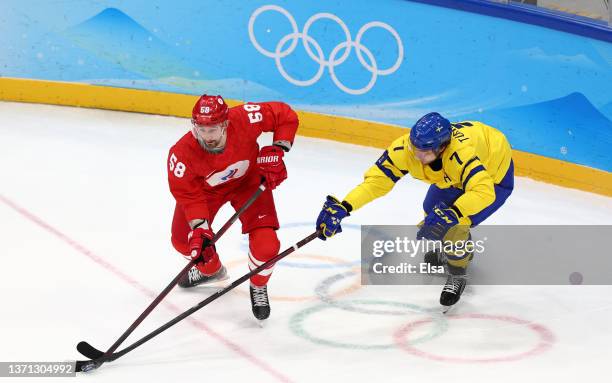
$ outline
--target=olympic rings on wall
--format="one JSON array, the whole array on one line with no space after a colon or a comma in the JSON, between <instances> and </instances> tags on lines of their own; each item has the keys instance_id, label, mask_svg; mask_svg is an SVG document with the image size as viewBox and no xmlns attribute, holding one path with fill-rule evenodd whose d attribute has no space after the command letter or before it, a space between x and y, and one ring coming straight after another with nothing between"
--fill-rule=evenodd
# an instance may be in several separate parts
<instances>
[{"instance_id":1,"label":"olympic rings on wall","mask_svg":"<svg viewBox=\"0 0 612 383\"><path fill-rule=\"evenodd\" d=\"M266 5L256 9L251 15L248 24L248 31L250 40L255 48L263 55L274 59L279 72L289 83L303 87L310 86L318 82L327 67L332 80L337 87L344 92L353 95L361 95L371 90L375 84L378 76L384 76L394 73L400 66L404 57L404 49L402 41L396 30L384 22L374 21L364 24L358 31L354 41L344 21L332 13L318 13L310 17L306 22L302 31L300 32L293 15L283 8L276 5ZM275 11L286 17L291 26L292 32L286 35L279 40L274 51L267 50L260 45L255 36L254 25L258 16L267 11ZM372 28L381 28L389 32L396 42L398 50L397 57L393 65L385 69L379 69L375 54L361 42L364 34ZM281 60L295 51L300 38L307 54L315 63L319 64L319 68L312 78L305 80L299 80L290 76L285 69ZM337 23L343 31L345 40L334 47L326 59L320 44L308 33L313 24L319 19L328 19ZM358 59L363 68L370 73L370 80L364 87L357 89L349 88L340 81L336 75L335 68L346 61L351 52L354 47Z\"/></svg>"}]
</instances>

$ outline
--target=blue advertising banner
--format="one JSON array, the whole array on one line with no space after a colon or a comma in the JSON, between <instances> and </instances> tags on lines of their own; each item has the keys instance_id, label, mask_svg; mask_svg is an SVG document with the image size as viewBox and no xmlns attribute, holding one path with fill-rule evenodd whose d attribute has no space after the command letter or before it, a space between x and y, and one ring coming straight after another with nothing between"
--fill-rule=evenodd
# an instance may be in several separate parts
<instances>
[{"instance_id":1,"label":"blue advertising banner","mask_svg":"<svg viewBox=\"0 0 612 383\"><path fill-rule=\"evenodd\" d=\"M303 1L259 1L179 0L171 2L150 0L102 0L94 2L5 0L0 3L0 76L74 82L192 94L212 93L243 100L282 100L301 110L410 127L421 114L436 110L454 121L476 119L501 129L516 149L612 172L612 86L612 43L513 21L403 0L372 1L367 0Z\"/></svg>"}]
</instances>

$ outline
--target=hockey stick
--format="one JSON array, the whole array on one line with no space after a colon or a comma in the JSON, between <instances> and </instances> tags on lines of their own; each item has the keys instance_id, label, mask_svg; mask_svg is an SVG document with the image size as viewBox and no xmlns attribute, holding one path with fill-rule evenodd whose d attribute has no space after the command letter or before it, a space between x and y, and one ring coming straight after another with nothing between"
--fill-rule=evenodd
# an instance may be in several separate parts
<instances>
[{"instance_id":1,"label":"hockey stick","mask_svg":"<svg viewBox=\"0 0 612 383\"><path fill-rule=\"evenodd\" d=\"M98 350L91 348L98 353L99 357L88 360L76 362L76 372L87 372L96 369L106 362L114 361L148 341L202 308L238 286L254 275L277 262L313 240L319 235L318 230L298 242L264 263L236 280L227 287L216 292L188 310L184 312L162 326L120 351L115 353L102 353Z\"/></svg>"},{"instance_id":2,"label":"hockey stick","mask_svg":"<svg viewBox=\"0 0 612 383\"><path fill-rule=\"evenodd\" d=\"M105 353L95 348L85 341L79 342L76 348L84 356L91 359L97 359L107 355L111 355L120 345L153 310L178 283L179 279L200 260L196 259L190 261L154 300L140 315L132 324L115 342ZM209 246L214 245L218 240L241 215L266 189L263 177L261 183L256 191L244 204L223 226L215 235L208 245Z\"/></svg>"}]
</instances>

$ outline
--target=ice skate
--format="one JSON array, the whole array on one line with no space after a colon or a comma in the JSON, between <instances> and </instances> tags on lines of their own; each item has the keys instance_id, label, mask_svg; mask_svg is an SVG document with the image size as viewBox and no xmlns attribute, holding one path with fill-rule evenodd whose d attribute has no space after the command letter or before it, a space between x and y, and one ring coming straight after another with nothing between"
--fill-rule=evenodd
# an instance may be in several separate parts
<instances>
[{"instance_id":1,"label":"ice skate","mask_svg":"<svg viewBox=\"0 0 612 383\"><path fill-rule=\"evenodd\" d=\"M188 288L203 284L205 284L222 281L228 279L227 271L224 265L215 273L209 276L202 273L198 268L194 266L185 274L181 278L178 283L179 286L183 288Z\"/></svg>"},{"instance_id":2,"label":"ice skate","mask_svg":"<svg viewBox=\"0 0 612 383\"><path fill-rule=\"evenodd\" d=\"M271 311L267 291L267 286L258 287L251 284L250 289L250 294L253 314L257 319L261 321L267 319L269 316Z\"/></svg>"},{"instance_id":3,"label":"ice skate","mask_svg":"<svg viewBox=\"0 0 612 383\"><path fill-rule=\"evenodd\" d=\"M451 307L453 307L459 300L465 288L467 281L466 275L457 275L449 274L445 285L443 288L440 298L440 304L442 305L442 309L443 313L447 313Z\"/></svg>"}]
</instances>

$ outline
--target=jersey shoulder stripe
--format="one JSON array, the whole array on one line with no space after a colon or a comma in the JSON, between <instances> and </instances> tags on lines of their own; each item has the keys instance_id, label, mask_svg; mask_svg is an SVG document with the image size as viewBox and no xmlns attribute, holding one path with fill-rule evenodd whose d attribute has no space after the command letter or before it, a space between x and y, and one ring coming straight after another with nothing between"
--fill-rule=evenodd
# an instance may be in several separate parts
<instances>
[{"instance_id":1,"label":"jersey shoulder stripe","mask_svg":"<svg viewBox=\"0 0 612 383\"><path fill-rule=\"evenodd\" d=\"M395 166L389 156L387 150L385 150L385 151L377 161L376 160L376 165L381 171L384 174L389 178L395 183L401 179L395 175L391 170L384 166L384 162L387 161L392 165Z\"/></svg>"}]
</instances>

